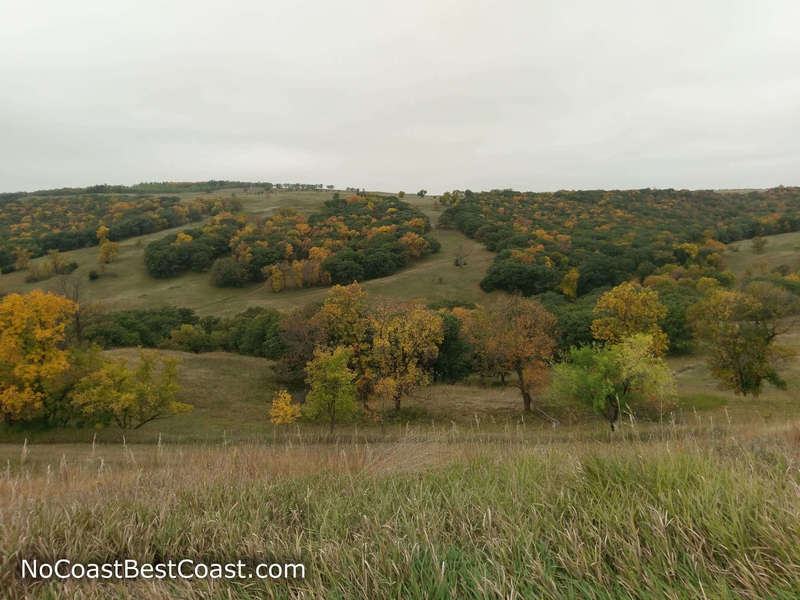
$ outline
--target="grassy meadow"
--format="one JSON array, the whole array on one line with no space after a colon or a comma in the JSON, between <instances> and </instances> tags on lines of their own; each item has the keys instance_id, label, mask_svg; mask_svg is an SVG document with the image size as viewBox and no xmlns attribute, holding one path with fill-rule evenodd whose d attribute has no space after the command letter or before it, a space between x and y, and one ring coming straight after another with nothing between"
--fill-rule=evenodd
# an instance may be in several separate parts
<instances>
[{"instance_id":1,"label":"grassy meadow","mask_svg":"<svg viewBox=\"0 0 800 600\"><path fill-rule=\"evenodd\" d=\"M288 432L274 444L137 444L3 445L0 460L6 465L0 479L0 584L9 598L609 598L795 598L800 592L800 429L795 422L726 424L699 417L695 422L679 425L625 426L616 437L586 431L556 432L474 425L404 428L382 441L327 441L308 431ZM302 562L307 568L304 580L23 582L16 573L23 558L51 561L64 557L83 562L106 562L122 556L146 563L187 558L197 561Z\"/></svg>"}]
</instances>

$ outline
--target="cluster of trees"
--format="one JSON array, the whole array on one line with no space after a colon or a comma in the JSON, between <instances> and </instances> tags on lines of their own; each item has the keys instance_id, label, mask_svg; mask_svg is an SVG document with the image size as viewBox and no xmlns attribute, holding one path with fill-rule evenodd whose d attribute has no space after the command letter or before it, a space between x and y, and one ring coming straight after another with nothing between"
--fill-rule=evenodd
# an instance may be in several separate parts
<instances>
[{"instance_id":1,"label":"cluster of trees","mask_svg":"<svg viewBox=\"0 0 800 600\"><path fill-rule=\"evenodd\" d=\"M600 287L616 285L633 277L674 276L676 270L693 270L696 277L728 278L722 267L721 253L726 242L800 229L800 188L777 188L766 191L734 194L709 191L657 190L650 189L619 191L561 191L553 193L521 193L510 190L475 193L469 192L447 192L439 200L447 208L440 217L439 226L457 228L498 254L480 286L487 291L498 289L530 295L553 291L571 299L584 295Z\"/></svg>"},{"instance_id":2,"label":"cluster of trees","mask_svg":"<svg viewBox=\"0 0 800 600\"><path fill-rule=\"evenodd\" d=\"M63 296L36 290L25 295L13 294L4 297L0 303L0 414L5 424L40 424L64 426L70 423L102 425L114 423L123 428L137 428L156 419L190 410L191 406L177 401L177 362L142 350L137 365L133 368L124 361L114 361L103 357L96 346L79 341L75 333L79 305Z\"/></svg>"},{"instance_id":3,"label":"cluster of trees","mask_svg":"<svg viewBox=\"0 0 800 600\"><path fill-rule=\"evenodd\" d=\"M584 402L608 421L612 429L624 414L663 416L674 407L675 379L662 358L672 343L665 327L669 310L658 290L630 280L599 295L591 310L588 338L566 348L559 343L558 319L537 300L516 295L502 296L486 307L453 303L426 306L413 302L372 302L360 285L334 286L321 303L304 306L288 313L256 307L230 318L199 317L190 309L168 308L100 313L60 295L35 291L27 295L11 294L0 301L0 412L7 423L115 423L122 428L139 427L151 420L190 409L176 400L176 362L143 352L136 367L101 357L99 347L146 346L198 352L222 350L274 359L274 371L303 404L284 389L276 397L269 416L277 424L303 418L326 421L330 426L351 418L381 419L391 411L401 411L403 399L434 380L452 382L474 374L517 386L524 411L540 411L533 398L547 394L556 402ZM754 280L738 291L708 281L686 312L686 325L705 351L710 372L723 386L740 394L758 396L766 382L783 388L780 367L793 354L777 342L800 310L796 293L767 281Z\"/></svg>"},{"instance_id":4,"label":"cluster of trees","mask_svg":"<svg viewBox=\"0 0 800 600\"><path fill-rule=\"evenodd\" d=\"M155 277L171 277L188 270L210 271L211 282L219 287L241 286L247 283L266 281L269 290L275 291L318 285L341 284L390 275L409 263L439 249L439 243L428 235L430 224L426 216L408 204L395 198L379 196L355 195L345 199L334 196L321 210L306 217L290 209L284 209L258 223L249 223L244 218L221 214L208 226L171 235L147 245L145 259L148 272Z\"/></svg>"},{"instance_id":5,"label":"cluster of trees","mask_svg":"<svg viewBox=\"0 0 800 600\"><path fill-rule=\"evenodd\" d=\"M234 198L199 198L184 202L177 197L133 196L121 196L115 193L78 193L63 195L5 195L0 198L0 268L5 272L25 268L28 260L54 250L67 251L99 244L103 241L98 234L98 227L106 229L104 239L110 242L154 232L200 220L223 211L240 210L241 202Z\"/></svg>"}]
</instances>

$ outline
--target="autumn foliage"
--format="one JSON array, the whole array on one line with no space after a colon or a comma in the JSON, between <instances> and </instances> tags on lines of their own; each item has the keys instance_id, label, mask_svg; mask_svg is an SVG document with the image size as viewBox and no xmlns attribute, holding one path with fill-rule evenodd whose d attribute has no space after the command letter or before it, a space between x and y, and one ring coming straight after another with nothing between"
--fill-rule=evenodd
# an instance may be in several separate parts
<instances>
[{"instance_id":1,"label":"autumn foliage","mask_svg":"<svg viewBox=\"0 0 800 600\"><path fill-rule=\"evenodd\" d=\"M78 306L69 300L51 293L36 290L25 295L9 294L0 303L0 410L7 422L34 419L43 413L49 388L61 374L69 369L69 353L65 348L66 330Z\"/></svg>"}]
</instances>

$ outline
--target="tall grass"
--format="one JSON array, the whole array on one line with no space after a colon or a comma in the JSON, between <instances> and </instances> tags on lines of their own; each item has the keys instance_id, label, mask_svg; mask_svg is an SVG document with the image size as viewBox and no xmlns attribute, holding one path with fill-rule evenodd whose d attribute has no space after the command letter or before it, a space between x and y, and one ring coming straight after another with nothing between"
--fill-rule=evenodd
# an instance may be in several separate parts
<instances>
[{"instance_id":1,"label":"tall grass","mask_svg":"<svg viewBox=\"0 0 800 600\"><path fill-rule=\"evenodd\" d=\"M382 598L794 598L800 593L800 434L790 426L747 428L707 423L701 427L628 428L627 434L615 438L582 434L521 437L474 429L408 430L386 442L333 442L288 435L276 444L193 446L123 445L3 446L0 452L5 467L0 477L0 586L12 598L259 598L263 597ZM61 582L20 580L19 563L24 558L101 562L130 557L145 562L189 558L199 561L305 562L308 576L302 581Z\"/></svg>"}]
</instances>

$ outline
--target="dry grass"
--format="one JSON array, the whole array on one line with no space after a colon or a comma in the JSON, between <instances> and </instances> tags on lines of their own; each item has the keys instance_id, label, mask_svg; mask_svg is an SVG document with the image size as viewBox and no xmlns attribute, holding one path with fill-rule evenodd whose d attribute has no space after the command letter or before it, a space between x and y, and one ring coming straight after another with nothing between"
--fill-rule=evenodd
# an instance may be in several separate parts
<instances>
[{"instance_id":1,"label":"dry grass","mask_svg":"<svg viewBox=\"0 0 800 600\"><path fill-rule=\"evenodd\" d=\"M707 421L691 426L625 427L618 437L576 430L567 434L459 426L409 430L383 443L325 443L317 436L289 430L275 444L139 446L106 445L0 446L0 462L6 465L0 479L0 584L11 598L211 598L299 597L318 598L652 598L792 598L800 591L800 429L795 425L753 428L745 424L720 427ZM226 581L30 582L19 579L21 558L94 562L130 557L143 562L188 558L205 562L237 560L305 562L307 579L292 582Z\"/></svg>"}]
</instances>

